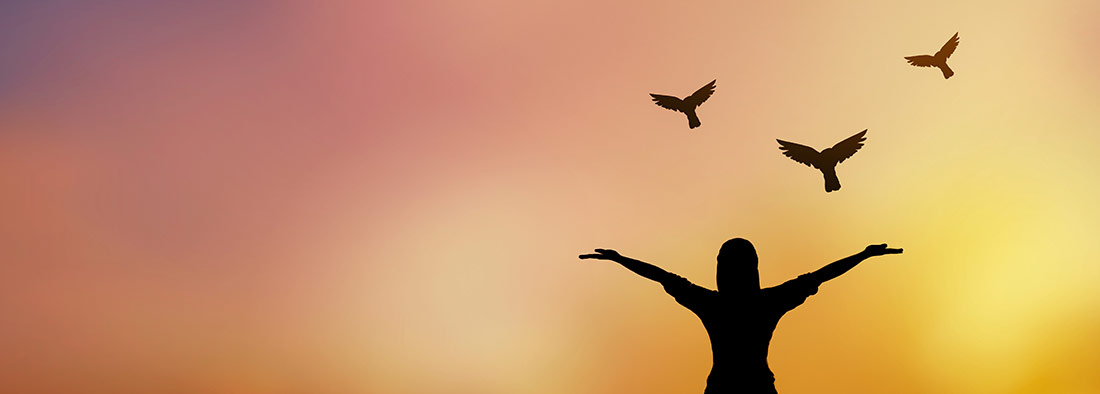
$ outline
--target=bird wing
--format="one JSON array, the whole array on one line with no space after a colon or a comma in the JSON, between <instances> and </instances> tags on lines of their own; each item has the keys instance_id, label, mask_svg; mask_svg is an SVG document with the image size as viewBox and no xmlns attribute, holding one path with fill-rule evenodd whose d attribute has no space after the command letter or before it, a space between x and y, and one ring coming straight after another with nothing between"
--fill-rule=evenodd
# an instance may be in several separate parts
<instances>
[{"instance_id":1,"label":"bird wing","mask_svg":"<svg viewBox=\"0 0 1100 394\"><path fill-rule=\"evenodd\" d=\"M958 33L955 33L955 35L945 43L942 47L934 56L938 58L947 59L955 51L959 44L959 40Z\"/></svg>"},{"instance_id":2,"label":"bird wing","mask_svg":"<svg viewBox=\"0 0 1100 394\"><path fill-rule=\"evenodd\" d=\"M716 80L712 80L711 82L696 91L691 95L687 97L683 100L684 103L693 106L699 106L708 99L714 93L716 86Z\"/></svg>"},{"instance_id":3,"label":"bird wing","mask_svg":"<svg viewBox=\"0 0 1100 394\"><path fill-rule=\"evenodd\" d=\"M676 97L664 95L650 94L654 102L659 106L668 109L676 111L682 111L683 105L683 101Z\"/></svg>"},{"instance_id":4,"label":"bird wing","mask_svg":"<svg viewBox=\"0 0 1100 394\"><path fill-rule=\"evenodd\" d=\"M780 146L779 148L784 155L799 163L812 167L820 154L813 148L808 146L776 139Z\"/></svg>"},{"instance_id":5,"label":"bird wing","mask_svg":"<svg viewBox=\"0 0 1100 394\"><path fill-rule=\"evenodd\" d=\"M934 61L934 57L929 55L917 55L913 56L905 57L909 64L914 66L923 67L929 67L934 66L933 59Z\"/></svg>"},{"instance_id":6,"label":"bird wing","mask_svg":"<svg viewBox=\"0 0 1100 394\"><path fill-rule=\"evenodd\" d=\"M838 143L831 148L826 149L828 158L839 164L856 153L863 145L867 129L858 133Z\"/></svg>"}]
</instances>

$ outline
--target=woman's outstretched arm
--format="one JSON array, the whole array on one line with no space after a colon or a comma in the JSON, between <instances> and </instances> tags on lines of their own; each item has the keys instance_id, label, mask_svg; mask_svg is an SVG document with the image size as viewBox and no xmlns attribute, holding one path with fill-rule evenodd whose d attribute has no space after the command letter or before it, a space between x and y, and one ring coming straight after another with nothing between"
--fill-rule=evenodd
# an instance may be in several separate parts
<instances>
[{"instance_id":1,"label":"woman's outstretched arm","mask_svg":"<svg viewBox=\"0 0 1100 394\"><path fill-rule=\"evenodd\" d=\"M618 263L637 274L648 279L664 284L668 281L679 277L658 267L651 264L623 256L614 250L604 249L595 249L596 253L580 255L579 259L596 259L613 261Z\"/></svg>"},{"instance_id":2,"label":"woman's outstretched arm","mask_svg":"<svg viewBox=\"0 0 1100 394\"><path fill-rule=\"evenodd\" d=\"M863 251L829 264L816 271L809 274L816 282L822 283L835 278L845 273L863 261L871 257L880 256L888 254L900 254L904 250L900 248L887 248L887 244L869 245Z\"/></svg>"}]
</instances>

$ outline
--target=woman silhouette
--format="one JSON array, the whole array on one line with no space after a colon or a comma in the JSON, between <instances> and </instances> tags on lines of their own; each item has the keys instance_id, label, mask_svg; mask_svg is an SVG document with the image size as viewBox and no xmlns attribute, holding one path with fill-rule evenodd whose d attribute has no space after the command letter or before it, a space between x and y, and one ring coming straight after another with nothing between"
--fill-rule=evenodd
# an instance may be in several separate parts
<instances>
[{"instance_id":1,"label":"woman silhouette","mask_svg":"<svg viewBox=\"0 0 1100 394\"><path fill-rule=\"evenodd\" d=\"M883 244L867 246L863 251L832 263L814 272L802 275L777 286L760 289L757 254L752 244L745 239L736 238L723 243L717 258L717 291L707 289L692 283L686 279L644 262L622 256L614 250L596 249L594 254L580 255L580 259L597 259L613 261L642 276L662 284L666 292L674 297L677 302L696 314L707 330L711 343L713 364L704 394L742 393L747 394L776 394L773 374L767 364L768 346L779 319L787 312L802 304L808 296L815 294L822 283L839 276L869 257L902 253L902 249L892 249Z\"/></svg>"}]
</instances>

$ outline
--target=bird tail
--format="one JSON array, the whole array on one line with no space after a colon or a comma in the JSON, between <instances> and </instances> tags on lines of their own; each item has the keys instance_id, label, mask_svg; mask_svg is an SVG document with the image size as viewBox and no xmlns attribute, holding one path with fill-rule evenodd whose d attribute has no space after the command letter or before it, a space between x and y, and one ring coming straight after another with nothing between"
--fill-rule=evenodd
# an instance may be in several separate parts
<instances>
[{"instance_id":1,"label":"bird tail","mask_svg":"<svg viewBox=\"0 0 1100 394\"><path fill-rule=\"evenodd\" d=\"M954 73L952 69L948 66L946 62L942 63L943 64L936 66L939 67L943 74L945 79L949 79L950 77L954 75Z\"/></svg>"},{"instance_id":2,"label":"bird tail","mask_svg":"<svg viewBox=\"0 0 1100 394\"><path fill-rule=\"evenodd\" d=\"M689 128L693 129L700 126L701 122L696 113L694 109L691 109L685 112L688 118L689 124Z\"/></svg>"},{"instance_id":3,"label":"bird tail","mask_svg":"<svg viewBox=\"0 0 1100 394\"><path fill-rule=\"evenodd\" d=\"M841 188L841 185L835 171L835 167L828 169L823 169L822 171L824 175L825 184L825 188L826 192L830 192L838 190Z\"/></svg>"}]
</instances>

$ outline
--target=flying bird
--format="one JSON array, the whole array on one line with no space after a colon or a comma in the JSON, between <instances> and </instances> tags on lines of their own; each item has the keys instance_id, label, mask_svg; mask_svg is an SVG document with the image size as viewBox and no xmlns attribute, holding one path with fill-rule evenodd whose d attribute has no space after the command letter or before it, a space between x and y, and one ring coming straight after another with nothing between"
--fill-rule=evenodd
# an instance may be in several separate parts
<instances>
[{"instance_id":1,"label":"flying bird","mask_svg":"<svg viewBox=\"0 0 1100 394\"><path fill-rule=\"evenodd\" d=\"M686 114L689 124L689 128L693 129L701 125L701 123L696 113L696 108L708 99L714 93L716 80L714 80L683 99L671 96L654 94L650 94L653 100L658 106Z\"/></svg>"},{"instance_id":2,"label":"flying bird","mask_svg":"<svg viewBox=\"0 0 1100 394\"><path fill-rule=\"evenodd\" d=\"M958 33L954 33L956 34L944 44L940 50L933 55L920 55L904 57L910 65L921 67L938 67L942 72L946 80L955 74L947 64L947 60L959 45L959 40Z\"/></svg>"},{"instance_id":3,"label":"flying bird","mask_svg":"<svg viewBox=\"0 0 1100 394\"><path fill-rule=\"evenodd\" d=\"M811 147L777 139L783 154L795 161L820 170L824 176L826 193L841 189L835 170L836 165L854 155L864 144L866 129L838 143L831 148L827 148L819 152Z\"/></svg>"}]
</instances>

